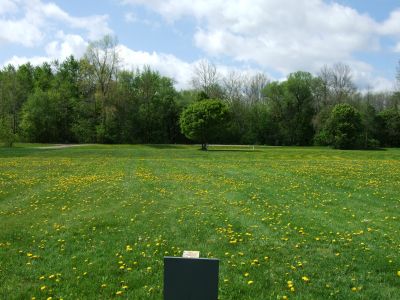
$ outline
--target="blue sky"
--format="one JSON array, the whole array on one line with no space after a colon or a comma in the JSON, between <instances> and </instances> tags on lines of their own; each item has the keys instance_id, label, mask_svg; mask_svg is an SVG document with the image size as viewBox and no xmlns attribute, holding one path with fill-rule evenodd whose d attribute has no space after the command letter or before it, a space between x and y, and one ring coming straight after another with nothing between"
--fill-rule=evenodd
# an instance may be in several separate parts
<instances>
[{"instance_id":1,"label":"blue sky","mask_svg":"<svg viewBox=\"0 0 400 300\"><path fill-rule=\"evenodd\" d=\"M222 77L232 71L248 74L263 72L272 80L284 79L291 71L304 70L317 74L321 67L339 62L347 63L352 69L353 79L362 91L368 86L376 90L393 90L396 66L400 58L400 2L393 0L234 0L227 1L217 0L66 0L62 1L32 0L0 0L0 65L19 64L30 61L36 65L48 60L63 59L69 55L82 56L89 42L110 34L117 36L119 42L118 49L122 67L130 69L147 65L176 80L178 88L189 88L193 69L200 59L207 59L216 64Z\"/></svg>"}]
</instances>

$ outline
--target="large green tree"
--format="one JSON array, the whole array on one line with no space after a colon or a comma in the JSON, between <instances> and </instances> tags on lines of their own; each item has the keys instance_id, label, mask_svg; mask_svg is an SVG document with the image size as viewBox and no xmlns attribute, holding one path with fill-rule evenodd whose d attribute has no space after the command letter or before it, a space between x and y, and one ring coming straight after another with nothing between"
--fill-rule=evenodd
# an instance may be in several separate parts
<instances>
[{"instance_id":1,"label":"large green tree","mask_svg":"<svg viewBox=\"0 0 400 300\"><path fill-rule=\"evenodd\" d=\"M362 125L362 121L360 113L352 106L349 104L346 103L342 104L337 104L333 109L327 122L326 127L326 131L328 143L335 148L342 149L352 149L356 148L360 146L360 142L361 136L363 129Z\"/></svg>"},{"instance_id":2,"label":"large green tree","mask_svg":"<svg viewBox=\"0 0 400 300\"><path fill-rule=\"evenodd\" d=\"M200 142L202 146L201 150L207 150L207 145L214 136L216 136L221 129L228 115L228 106L219 100L213 99L209 99L207 100L203 100L192 104L183 111L180 118L180 125L182 133L188 138L195 141Z\"/></svg>"}]
</instances>

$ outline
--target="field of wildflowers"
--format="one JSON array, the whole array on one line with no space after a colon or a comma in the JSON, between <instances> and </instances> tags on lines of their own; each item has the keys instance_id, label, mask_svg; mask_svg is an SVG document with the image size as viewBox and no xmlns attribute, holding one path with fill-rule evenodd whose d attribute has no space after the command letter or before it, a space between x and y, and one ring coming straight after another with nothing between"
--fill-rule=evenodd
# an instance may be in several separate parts
<instances>
[{"instance_id":1,"label":"field of wildflowers","mask_svg":"<svg viewBox=\"0 0 400 300\"><path fill-rule=\"evenodd\" d=\"M162 299L163 256L181 256L184 250L199 250L202 257L220 258L220 299L400 299L400 150L372 151L341 151L322 148L246 147L211 147L207 153L188 146L93 146L58 149L38 149L28 145L12 149L0 148L0 299Z\"/></svg>"}]
</instances>

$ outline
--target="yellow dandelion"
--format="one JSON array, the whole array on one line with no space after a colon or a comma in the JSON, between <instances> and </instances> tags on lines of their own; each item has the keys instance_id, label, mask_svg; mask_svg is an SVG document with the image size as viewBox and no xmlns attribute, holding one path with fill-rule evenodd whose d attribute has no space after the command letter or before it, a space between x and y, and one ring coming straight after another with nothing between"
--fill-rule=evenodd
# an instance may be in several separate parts
<instances>
[{"instance_id":1,"label":"yellow dandelion","mask_svg":"<svg viewBox=\"0 0 400 300\"><path fill-rule=\"evenodd\" d=\"M230 282L229 281L229 279L224 279L224 283Z\"/></svg>"},{"instance_id":2,"label":"yellow dandelion","mask_svg":"<svg viewBox=\"0 0 400 300\"><path fill-rule=\"evenodd\" d=\"M116 295L122 295L123 293L123 291L118 291L117 290Z\"/></svg>"},{"instance_id":3,"label":"yellow dandelion","mask_svg":"<svg viewBox=\"0 0 400 300\"><path fill-rule=\"evenodd\" d=\"M356 293L357 289L356 287L352 287L351 289L354 293L355 291Z\"/></svg>"},{"instance_id":4,"label":"yellow dandelion","mask_svg":"<svg viewBox=\"0 0 400 300\"><path fill-rule=\"evenodd\" d=\"M250 285L254 283L255 282L251 280L246 283L249 285Z\"/></svg>"},{"instance_id":5,"label":"yellow dandelion","mask_svg":"<svg viewBox=\"0 0 400 300\"><path fill-rule=\"evenodd\" d=\"M307 276L303 276L302 279L304 282L309 282L310 280Z\"/></svg>"},{"instance_id":6,"label":"yellow dandelion","mask_svg":"<svg viewBox=\"0 0 400 300\"><path fill-rule=\"evenodd\" d=\"M247 273L244 273L244 276L247 277L249 276L249 273L245 272Z\"/></svg>"},{"instance_id":7,"label":"yellow dandelion","mask_svg":"<svg viewBox=\"0 0 400 300\"><path fill-rule=\"evenodd\" d=\"M397 272L397 276L399 276L400 278L400 270L398 271Z\"/></svg>"},{"instance_id":8,"label":"yellow dandelion","mask_svg":"<svg viewBox=\"0 0 400 300\"><path fill-rule=\"evenodd\" d=\"M107 285L103 283L101 286L101 288L103 288L107 287Z\"/></svg>"},{"instance_id":9,"label":"yellow dandelion","mask_svg":"<svg viewBox=\"0 0 400 300\"><path fill-rule=\"evenodd\" d=\"M41 286L40 289L42 291L44 291L46 288L46 286Z\"/></svg>"}]
</instances>

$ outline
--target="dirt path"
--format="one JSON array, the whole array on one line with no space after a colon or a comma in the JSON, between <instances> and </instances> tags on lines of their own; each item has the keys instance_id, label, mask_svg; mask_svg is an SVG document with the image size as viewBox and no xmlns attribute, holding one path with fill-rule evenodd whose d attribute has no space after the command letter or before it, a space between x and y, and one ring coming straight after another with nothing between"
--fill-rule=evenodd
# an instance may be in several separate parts
<instances>
[{"instance_id":1,"label":"dirt path","mask_svg":"<svg viewBox=\"0 0 400 300\"><path fill-rule=\"evenodd\" d=\"M86 146L94 145L92 144L58 144L50 146L36 147L36 149L59 149L75 147Z\"/></svg>"}]
</instances>

